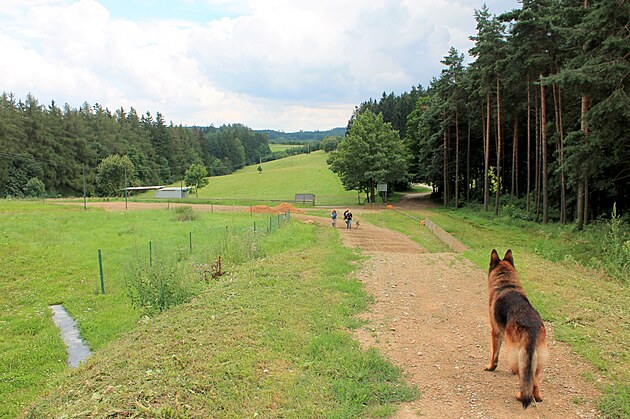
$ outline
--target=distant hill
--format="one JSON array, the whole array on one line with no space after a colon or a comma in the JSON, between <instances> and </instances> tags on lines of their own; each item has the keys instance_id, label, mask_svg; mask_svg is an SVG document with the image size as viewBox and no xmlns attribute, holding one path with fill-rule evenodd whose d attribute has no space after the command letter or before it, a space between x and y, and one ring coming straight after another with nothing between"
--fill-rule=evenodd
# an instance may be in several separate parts
<instances>
[{"instance_id":1,"label":"distant hill","mask_svg":"<svg viewBox=\"0 0 630 419\"><path fill-rule=\"evenodd\" d=\"M293 143L301 143L311 141L319 141L329 136L345 136L346 132L346 128L344 126L325 131L303 131L286 133L281 131L269 130L256 130L256 132L267 134L270 142Z\"/></svg>"}]
</instances>

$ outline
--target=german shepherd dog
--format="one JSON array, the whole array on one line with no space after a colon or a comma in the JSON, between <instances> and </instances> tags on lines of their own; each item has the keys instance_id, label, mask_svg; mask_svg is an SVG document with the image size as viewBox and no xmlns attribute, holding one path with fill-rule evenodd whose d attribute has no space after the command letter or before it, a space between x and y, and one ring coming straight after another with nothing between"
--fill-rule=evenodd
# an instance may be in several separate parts
<instances>
[{"instance_id":1,"label":"german shepherd dog","mask_svg":"<svg viewBox=\"0 0 630 419\"><path fill-rule=\"evenodd\" d=\"M515 397L522 403L523 408L527 408L534 398L538 403L542 401L539 384L539 375L548 357L548 351L546 343L546 331L542 320L539 314L531 305L519 281L511 250L507 251L503 259L499 258L497 251L493 249L491 255L488 280L489 296L489 314L492 332L492 354L490 362L485 369L493 372L497 367L500 348L504 335L507 342L508 358L510 370L519 377L520 390Z\"/></svg>"}]
</instances>

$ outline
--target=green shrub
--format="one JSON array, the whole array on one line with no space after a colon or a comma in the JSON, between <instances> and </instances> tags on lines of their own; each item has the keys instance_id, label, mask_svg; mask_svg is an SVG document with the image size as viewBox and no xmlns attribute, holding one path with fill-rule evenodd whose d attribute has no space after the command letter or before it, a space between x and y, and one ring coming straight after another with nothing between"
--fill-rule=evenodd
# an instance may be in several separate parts
<instances>
[{"instance_id":1,"label":"green shrub","mask_svg":"<svg viewBox=\"0 0 630 419\"><path fill-rule=\"evenodd\" d=\"M608 230L605 240L603 240L603 258L608 272L616 278L621 280L626 283L630 282L630 241L627 234L625 226L616 211L616 204L614 204L611 219L607 222Z\"/></svg>"},{"instance_id":2,"label":"green shrub","mask_svg":"<svg viewBox=\"0 0 630 419\"><path fill-rule=\"evenodd\" d=\"M527 212L527 198L518 198L510 196L502 198L502 202L501 213L508 216L511 219L515 220L534 221L536 216L535 211Z\"/></svg>"},{"instance_id":3,"label":"green shrub","mask_svg":"<svg viewBox=\"0 0 630 419\"><path fill-rule=\"evenodd\" d=\"M140 309L150 316L187 301L199 292L201 285L200 281L194 277L192 268L185 263L179 263L174 260L167 260L156 258L151 267L141 262L136 262L131 266L126 275L127 293L133 306Z\"/></svg>"},{"instance_id":4,"label":"green shrub","mask_svg":"<svg viewBox=\"0 0 630 419\"><path fill-rule=\"evenodd\" d=\"M192 207L186 206L175 207L175 217L177 221L194 221L198 219L199 215Z\"/></svg>"},{"instance_id":5,"label":"green shrub","mask_svg":"<svg viewBox=\"0 0 630 419\"><path fill-rule=\"evenodd\" d=\"M215 261L220 255L227 263L237 265L261 257L263 253L260 244L260 235L255 233L250 229L233 229L231 230L226 228L226 233L215 245L211 252L210 259Z\"/></svg>"},{"instance_id":6,"label":"green shrub","mask_svg":"<svg viewBox=\"0 0 630 419\"><path fill-rule=\"evenodd\" d=\"M36 177L32 177L27 183L24 189L25 195L29 197L43 197L45 192L45 186L43 182Z\"/></svg>"}]
</instances>

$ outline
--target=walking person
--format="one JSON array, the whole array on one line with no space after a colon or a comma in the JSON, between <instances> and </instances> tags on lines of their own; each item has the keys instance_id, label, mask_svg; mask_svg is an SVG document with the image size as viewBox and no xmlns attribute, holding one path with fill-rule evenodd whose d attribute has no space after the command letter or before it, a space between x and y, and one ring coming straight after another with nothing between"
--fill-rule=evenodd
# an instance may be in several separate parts
<instances>
[{"instance_id":1,"label":"walking person","mask_svg":"<svg viewBox=\"0 0 630 419\"><path fill-rule=\"evenodd\" d=\"M352 229L352 221L353 215L349 210L347 213L347 229Z\"/></svg>"},{"instance_id":2,"label":"walking person","mask_svg":"<svg viewBox=\"0 0 630 419\"><path fill-rule=\"evenodd\" d=\"M336 226L337 213L336 210L333 209L331 213L332 225L333 228L337 227Z\"/></svg>"},{"instance_id":3,"label":"walking person","mask_svg":"<svg viewBox=\"0 0 630 419\"><path fill-rule=\"evenodd\" d=\"M345 223L346 223L347 226L348 222L348 217L349 209L346 209L343 214L343 218Z\"/></svg>"}]
</instances>

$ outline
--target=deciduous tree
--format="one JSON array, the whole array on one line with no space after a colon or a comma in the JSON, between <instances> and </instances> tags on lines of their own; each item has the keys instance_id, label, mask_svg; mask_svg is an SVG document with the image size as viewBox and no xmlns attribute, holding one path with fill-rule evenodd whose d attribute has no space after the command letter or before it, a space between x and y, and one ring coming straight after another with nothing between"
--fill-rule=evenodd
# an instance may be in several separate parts
<instances>
[{"instance_id":1,"label":"deciduous tree","mask_svg":"<svg viewBox=\"0 0 630 419\"><path fill-rule=\"evenodd\" d=\"M367 110L357 115L347 136L341 140L336 151L329 156L328 163L332 171L338 174L346 190L356 189L369 192L370 201L374 203L376 183L381 182L394 183L407 181L407 164L406 150L398 134L389 123L384 123L382 114L375 115L371 110Z\"/></svg>"},{"instance_id":2,"label":"deciduous tree","mask_svg":"<svg viewBox=\"0 0 630 419\"><path fill-rule=\"evenodd\" d=\"M109 196L123 196L125 189L135 177L134 172L134 166L128 156L113 155L104 159L98 166L96 180L99 191L102 195Z\"/></svg>"},{"instance_id":3,"label":"deciduous tree","mask_svg":"<svg viewBox=\"0 0 630 419\"><path fill-rule=\"evenodd\" d=\"M186 171L184 179L186 186L194 186L196 196L198 197L198 190L205 186L209 183L208 178L208 174L206 168L201 164L193 164Z\"/></svg>"}]
</instances>

